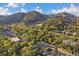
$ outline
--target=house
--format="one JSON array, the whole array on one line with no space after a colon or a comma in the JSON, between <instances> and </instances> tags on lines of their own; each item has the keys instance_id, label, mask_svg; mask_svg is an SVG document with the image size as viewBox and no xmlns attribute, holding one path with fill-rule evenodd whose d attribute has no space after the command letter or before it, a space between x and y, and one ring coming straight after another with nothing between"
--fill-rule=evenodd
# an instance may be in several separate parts
<instances>
[{"instance_id":1,"label":"house","mask_svg":"<svg viewBox=\"0 0 79 59\"><path fill-rule=\"evenodd\" d=\"M36 26L42 26L44 24L36 24Z\"/></svg>"},{"instance_id":2,"label":"house","mask_svg":"<svg viewBox=\"0 0 79 59\"><path fill-rule=\"evenodd\" d=\"M13 42L17 42L18 41L23 42L24 40L24 39L16 37L14 37L9 39Z\"/></svg>"},{"instance_id":3,"label":"house","mask_svg":"<svg viewBox=\"0 0 79 59\"><path fill-rule=\"evenodd\" d=\"M73 36L78 34L75 32L67 32L64 34L69 35L73 35Z\"/></svg>"},{"instance_id":4,"label":"house","mask_svg":"<svg viewBox=\"0 0 79 59\"><path fill-rule=\"evenodd\" d=\"M74 32L73 35L76 35L78 33Z\"/></svg>"},{"instance_id":5,"label":"house","mask_svg":"<svg viewBox=\"0 0 79 59\"><path fill-rule=\"evenodd\" d=\"M14 37L9 39L13 42L15 42L21 40L17 37Z\"/></svg>"},{"instance_id":6,"label":"house","mask_svg":"<svg viewBox=\"0 0 79 59\"><path fill-rule=\"evenodd\" d=\"M63 42L65 45L76 46L77 44L78 43L70 39L67 40L63 40Z\"/></svg>"}]
</instances>

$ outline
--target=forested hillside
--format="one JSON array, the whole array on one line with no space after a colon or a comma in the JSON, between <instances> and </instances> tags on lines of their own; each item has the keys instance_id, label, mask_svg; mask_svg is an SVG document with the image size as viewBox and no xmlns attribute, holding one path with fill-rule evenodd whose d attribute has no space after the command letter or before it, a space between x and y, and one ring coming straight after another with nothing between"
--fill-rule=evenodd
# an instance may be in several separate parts
<instances>
[{"instance_id":1,"label":"forested hillside","mask_svg":"<svg viewBox=\"0 0 79 59\"><path fill-rule=\"evenodd\" d=\"M49 15L44 15L34 11L33 13L21 14L22 15L27 15L23 17L25 18L15 18L15 20L19 19L18 20L17 22L15 21L14 23L14 21L8 24L8 21L5 25L5 21L3 24L1 22L0 27L0 55L3 56L13 56L11 55L18 56L40 56L38 55L44 56L48 56L48 55L52 56L56 56L61 55L59 56L63 55L65 56L69 55L67 56L77 55L75 56L79 55L79 18L73 15L66 13L64 13L58 14L53 17L47 16ZM9 19L10 20L13 18Z\"/></svg>"}]
</instances>

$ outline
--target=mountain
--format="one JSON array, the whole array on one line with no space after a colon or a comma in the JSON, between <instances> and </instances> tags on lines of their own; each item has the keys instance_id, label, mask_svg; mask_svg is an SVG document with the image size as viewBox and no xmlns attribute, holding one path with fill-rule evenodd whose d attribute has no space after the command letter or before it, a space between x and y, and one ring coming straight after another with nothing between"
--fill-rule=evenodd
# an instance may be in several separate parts
<instances>
[{"instance_id":1,"label":"mountain","mask_svg":"<svg viewBox=\"0 0 79 59\"><path fill-rule=\"evenodd\" d=\"M40 13L36 11L32 11L27 13L20 12L12 15L8 15L6 16L0 15L0 24L11 24L15 23L24 22L29 25L31 25L41 23L48 22L48 19L53 19L53 22L51 23L56 24L60 25L59 24L63 25L67 25L72 24L76 21L77 17L71 14L65 12L56 14L57 15L45 15Z\"/></svg>"},{"instance_id":2,"label":"mountain","mask_svg":"<svg viewBox=\"0 0 79 59\"><path fill-rule=\"evenodd\" d=\"M72 24L76 21L77 17L71 14L64 12L63 13L59 13L55 15L54 19L60 19L59 24L60 22L63 26L63 24L68 25Z\"/></svg>"},{"instance_id":3,"label":"mountain","mask_svg":"<svg viewBox=\"0 0 79 59\"><path fill-rule=\"evenodd\" d=\"M53 25L59 28L61 28L65 26L72 26L76 24L77 22L77 17L71 14L64 12L63 13L59 13L55 15L53 15L55 16L51 18L54 20L45 21L47 22L43 23L47 26L49 26ZM79 19L79 18L78 17L78 19Z\"/></svg>"},{"instance_id":4,"label":"mountain","mask_svg":"<svg viewBox=\"0 0 79 59\"><path fill-rule=\"evenodd\" d=\"M0 19L0 23L3 24L9 24L16 23L22 21L22 20L26 14L27 13L20 12L12 15L2 16L1 14Z\"/></svg>"},{"instance_id":5,"label":"mountain","mask_svg":"<svg viewBox=\"0 0 79 59\"><path fill-rule=\"evenodd\" d=\"M25 13L21 12L11 15L4 16L0 15L0 24L7 24L18 23L23 21L27 24L34 24L43 22L47 20L47 18L51 18L46 15L40 13L36 11L32 11L32 12Z\"/></svg>"},{"instance_id":6,"label":"mountain","mask_svg":"<svg viewBox=\"0 0 79 59\"><path fill-rule=\"evenodd\" d=\"M51 18L49 16L42 14L36 11L34 11L27 13L27 15L23 18L23 22L24 21L28 24L32 24L41 23L45 21L49 18Z\"/></svg>"}]
</instances>

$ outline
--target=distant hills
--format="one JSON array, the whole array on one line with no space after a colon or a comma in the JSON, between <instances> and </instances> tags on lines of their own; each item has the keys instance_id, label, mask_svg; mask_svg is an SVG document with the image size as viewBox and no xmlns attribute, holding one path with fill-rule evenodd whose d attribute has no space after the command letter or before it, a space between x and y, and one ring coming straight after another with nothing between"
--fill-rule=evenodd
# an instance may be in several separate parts
<instances>
[{"instance_id":1,"label":"distant hills","mask_svg":"<svg viewBox=\"0 0 79 59\"><path fill-rule=\"evenodd\" d=\"M56 19L61 19L59 22L60 24L62 20L62 24L72 24L78 17L75 16L71 14L65 12L61 13L59 13L55 15L51 14L53 15L48 15L42 14L36 11L32 11L27 13L20 12L12 15L8 15L6 16L0 15L0 24L11 24L15 23L24 22L27 24L32 25L34 24L43 23L49 19L51 20Z\"/></svg>"},{"instance_id":2,"label":"distant hills","mask_svg":"<svg viewBox=\"0 0 79 59\"><path fill-rule=\"evenodd\" d=\"M56 14L54 18L60 19L59 23L61 23L63 25L70 25L74 23L75 23L75 22L77 18L77 17L71 14L64 12L62 13L60 13Z\"/></svg>"}]
</instances>

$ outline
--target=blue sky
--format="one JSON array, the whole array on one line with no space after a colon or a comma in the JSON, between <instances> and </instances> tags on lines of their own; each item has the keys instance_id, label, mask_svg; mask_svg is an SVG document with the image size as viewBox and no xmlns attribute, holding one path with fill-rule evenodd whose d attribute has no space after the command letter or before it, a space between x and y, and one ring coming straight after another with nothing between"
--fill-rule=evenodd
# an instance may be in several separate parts
<instances>
[{"instance_id":1,"label":"blue sky","mask_svg":"<svg viewBox=\"0 0 79 59\"><path fill-rule=\"evenodd\" d=\"M72 3L74 4L70 3L0 3L0 15L7 15L8 13L8 15L19 12L27 12L25 13L36 10L37 11L44 14L55 14L59 13L64 12L70 13L74 15L79 15L79 3Z\"/></svg>"}]
</instances>

